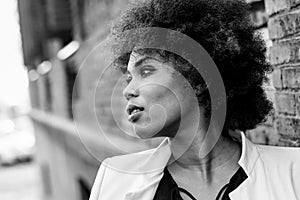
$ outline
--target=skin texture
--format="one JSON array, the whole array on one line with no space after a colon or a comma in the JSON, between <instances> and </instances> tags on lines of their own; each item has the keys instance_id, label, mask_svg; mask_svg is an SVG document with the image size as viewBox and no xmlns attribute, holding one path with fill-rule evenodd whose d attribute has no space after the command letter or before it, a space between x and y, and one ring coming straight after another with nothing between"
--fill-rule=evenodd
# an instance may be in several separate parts
<instances>
[{"instance_id":1,"label":"skin texture","mask_svg":"<svg viewBox=\"0 0 300 200\"><path fill-rule=\"evenodd\" d=\"M140 55L137 53L132 53L128 64L127 73L127 80L128 84L123 93L124 97L128 100L128 105L133 104L144 108L137 120L132 123L137 135L142 138L147 138L161 136L174 137L178 129L181 118L189 115L195 105L190 105L187 103L192 102L193 94L193 90L188 88L188 83L181 84L185 81L173 68L172 63L163 62L158 56L148 55Z\"/></svg>"},{"instance_id":2,"label":"skin texture","mask_svg":"<svg viewBox=\"0 0 300 200\"><path fill-rule=\"evenodd\" d=\"M132 122L137 135L142 138L148 138L162 136L166 136L171 138L171 146L172 154L176 155L177 151L192 138L192 142L188 149L174 162L168 165L168 169L179 186L185 188L198 199L214 199L221 187L226 184L231 177L239 167L237 163L241 152L241 146L229 138L222 136L221 137L212 151L204 158L199 157L199 152L206 131L208 120L204 114L204 109L200 108L200 112L196 109L199 105L192 89L184 78L180 74L176 72L172 63L163 61L157 56L143 54L143 55L133 52L130 57L127 69L127 80L128 84L123 93L124 97L128 100L128 104L134 104L145 108L137 120ZM194 122L198 123L199 127L195 136L190 128ZM181 129L178 128L182 118L186 119L181 125ZM183 199L189 199L183 194ZM196 117L200 114L200 118ZM200 119L196 122L195 119Z\"/></svg>"}]
</instances>

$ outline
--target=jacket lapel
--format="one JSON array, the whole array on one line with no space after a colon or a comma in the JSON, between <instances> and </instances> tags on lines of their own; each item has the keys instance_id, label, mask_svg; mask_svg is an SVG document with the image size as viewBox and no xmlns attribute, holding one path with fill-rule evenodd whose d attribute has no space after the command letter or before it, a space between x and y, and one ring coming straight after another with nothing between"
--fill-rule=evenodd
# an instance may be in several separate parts
<instances>
[{"instance_id":1,"label":"jacket lapel","mask_svg":"<svg viewBox=\"0 0 300 200\"><path fill-rule=\"evenodd\" d=\"M246 188L249 188L249 186L253 181L252 172L258 159L259 159L259 153L256 145L254 144L249 140L247 138L243 132L241 132L242 142L242 152L239 162L238 160L238 164L242 167L248 178L233 191L229 194L230 199L233 200L237 200L246 199L244 195L245 195Z\"/></svg>"}]
</instances>

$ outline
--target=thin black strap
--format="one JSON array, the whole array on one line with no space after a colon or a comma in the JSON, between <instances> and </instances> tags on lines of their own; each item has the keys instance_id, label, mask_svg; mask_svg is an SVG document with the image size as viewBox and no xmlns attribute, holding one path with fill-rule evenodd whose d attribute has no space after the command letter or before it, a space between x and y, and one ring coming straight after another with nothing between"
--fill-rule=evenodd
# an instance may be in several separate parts
<instances>
[{"instance_id":1,"label":"thin black strap","mask_svg":"<svg viewBox=\"0 0 300 200\"><path fill-rule=\"evenodd\" d=\"M174 200L174 192L176 192L176 194L175 194L177 197L179 192L177 187L174 187L171 192L171 200Z\"/></svg>"},{"instance_id":2,"label":"thin black strap","mask_svg":"<svg viewBox=\"0 0 300 200\"><path fill-rule=\"evenodd\" d=\"M186 190L184 188L178 187L179 191L184 193L190 197L188 198L191 198L193 200L197 200L195 197Z\"/></svg>"},{"instance_id":3,"label":"thin black strap","mask_svg":"<svg viewBox=\"0 0 300 200\"><path fill-rule=\"evenodd\" d=\"M175 189L174 187L171 193L171 200L173 200L174 194L175 191L176 194L175 195L178 196L180 191L181 192L182 192L186 194L189 198L193 200L197 200L193 195L183 188L179 187L175 187Z\"/></svg>"},{"instance_id":4,"label":"thin black strap","mask_svg":"<svg viewBox=\"0 0 300 200\"><path fill-rule=\"evenodd\" d=\"M193 200L197 200L192 194L183 188L179 187L177 188L173 188L171 195L171 200L173 200L173 196L175 191L178 195L178 192L182 192L186 194L187 196ZM228 186L229 185L228 183L222 187L218 194L216 198L216 200L218 200L222 197L221 196Z\"/></svg>"},{"instance_id":5,"label":"thin black strap","mask_svg":"<svg viewBox=\"0 0 300 200\"><path fill-rule=\"evenodd\" d=\"M174 194L175 191L177 195L179 192L183 192L184 193L190 198L193 200L197 200L193 195L183 188L179 187L177 188L173 188L172 192L171 193L171 200L173 200ZM229 184L228 183L224 185L219 192L216 198L216 200L218 200L222 197L221 196L223 193L227 188Z\"/></svg>"},{"instance_id":6,"label":"thin black strap","mask_svg":"<svg viewBox=\"0 0 300 200\"><path fill-rule=\"evenodd\" d=\"M230 183L228 183L224 185L219 192L216 198L216 200L219 200L220 199L222 194L227 188L229 184Z\"/></svg>"},{"instance_id":7,"label":"thin black strap","mask_svg":"<svg viewBox=\"0 0 300 200\"><path fill-rule=\"evenodd\" d=\"M155 195L155 196L154 200L158 200L162 196L166 196L162 194L166 192L164 191L171 191L169 194L171 195L166 199L177 200L179 199L182 200L182 197L180 196L180 192L182 192L186 194L190 199L195 200L196 200L196 198L186 190L183 188L178 187L178 186L166 168L164 176L159 185L158 190ZM224 185L219 192L215 200L219 200L223 194L222 200L229 200L230 198L228 197L229 193L236 189L242 182L248 178L247 174L244 171L241 167L240 167L238 171L232 176L228 184ZM167 184L171 184L167 187L164 188L162 187L167 185Z\"/></svg>"}]
</instances>

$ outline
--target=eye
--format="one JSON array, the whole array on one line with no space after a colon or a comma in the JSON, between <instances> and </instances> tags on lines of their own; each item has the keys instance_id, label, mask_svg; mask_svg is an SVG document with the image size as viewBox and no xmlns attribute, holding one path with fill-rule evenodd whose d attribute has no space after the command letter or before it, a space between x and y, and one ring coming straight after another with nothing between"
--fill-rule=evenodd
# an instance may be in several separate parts
<instances>
[{"instance_id":1,"label":"eye","mask_svg":"<svg viewBox=\"0 0 300 200\"><path fill-rule=\"evenodd\" d=\"M126 79L125 79L128 84L132 79L132 76L128 71L126 74Z\"/></svg>"},{"instance_id":2,"label":"eye","mask_svg":"<svg viewBox=\"0 0 300 200\"><path fill-rule=\"evenodd\" d=\"M149 67L145 67L141 69L140 72L140 73L142 77L146 77L151 74L154 70L151 66L151 68Z\"/></svg>"}]
</instances>

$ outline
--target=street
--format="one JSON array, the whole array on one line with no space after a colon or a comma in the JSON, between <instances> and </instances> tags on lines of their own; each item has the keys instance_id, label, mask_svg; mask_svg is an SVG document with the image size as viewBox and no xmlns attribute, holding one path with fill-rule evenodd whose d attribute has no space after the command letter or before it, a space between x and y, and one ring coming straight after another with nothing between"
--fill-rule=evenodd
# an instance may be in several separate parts
<instances>
[{"instance_id":1,"label":"street","mask_svg":"<svg viewBox=\"0 0 300 200\"><path fill-rule=\"evenodd\" d=\"M38 171L39 169L37 165L33 161L32 163L28 163L14 166L10 167L0 167L0 199L3 200L42 200L42 187L41 182Z\"/></svg>"}]
</instances>

